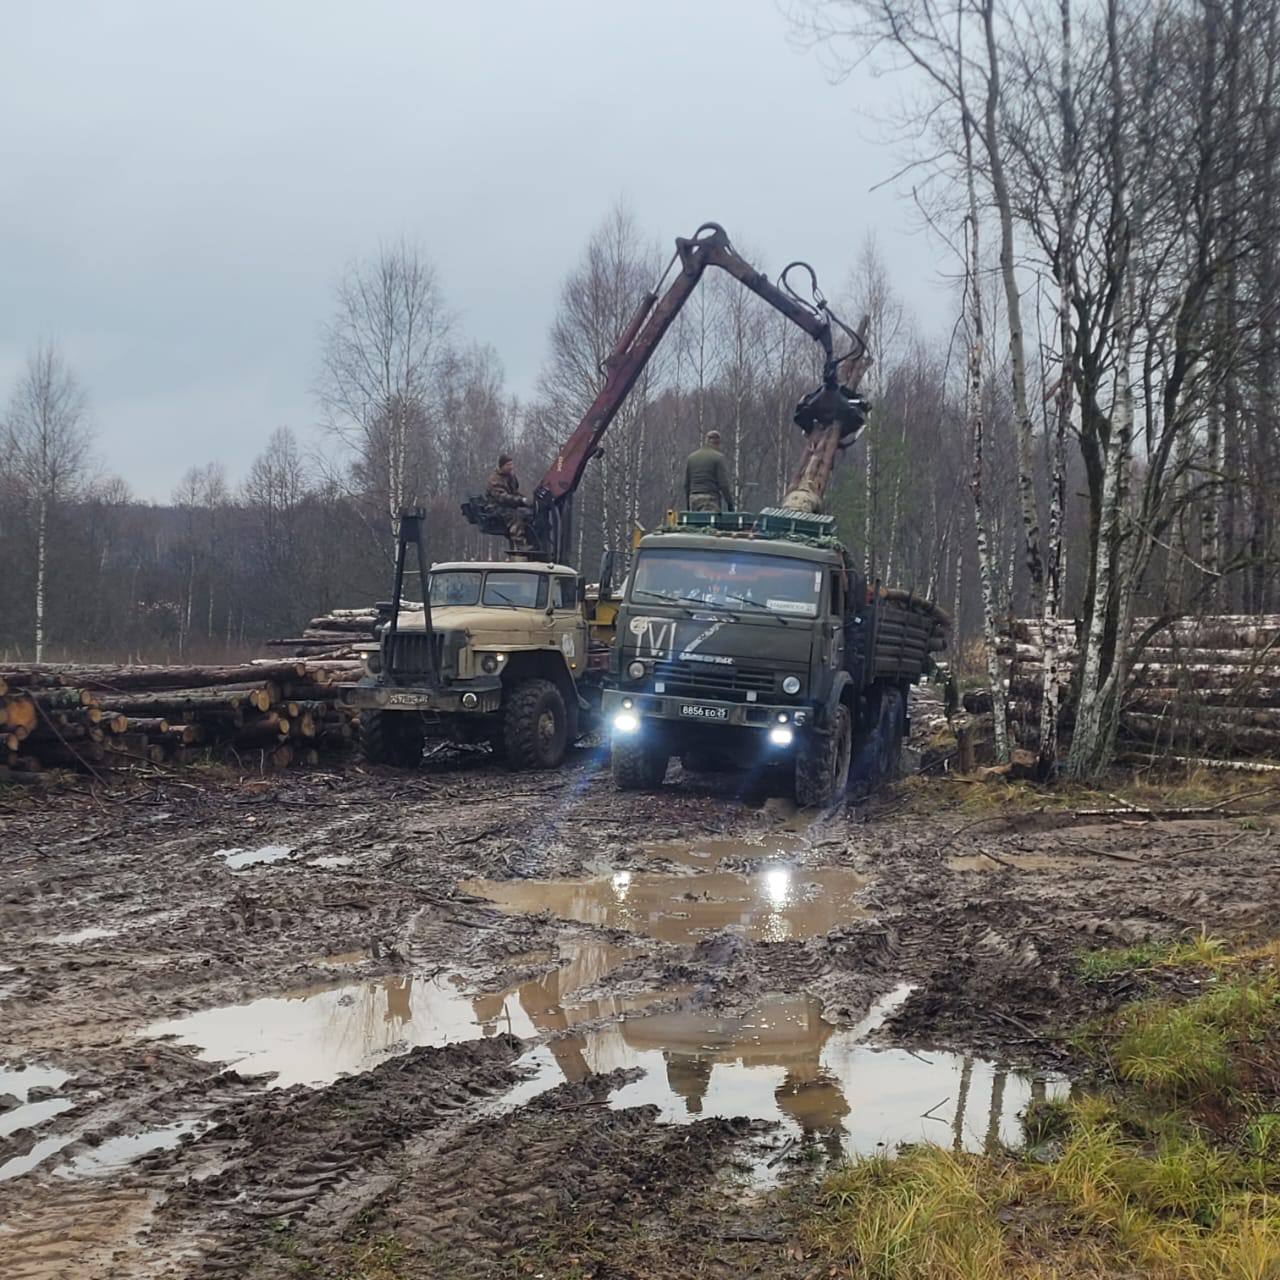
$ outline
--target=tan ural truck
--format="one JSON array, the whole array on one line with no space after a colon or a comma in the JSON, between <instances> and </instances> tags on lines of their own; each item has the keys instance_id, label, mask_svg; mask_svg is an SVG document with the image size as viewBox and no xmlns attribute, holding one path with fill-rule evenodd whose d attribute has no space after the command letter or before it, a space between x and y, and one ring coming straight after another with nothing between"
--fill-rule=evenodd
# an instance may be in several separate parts
<instances>
[{"instance_id":1,"label":"tan ural truck","mask_svg":"<svg viewBox=\"0 0 1280 1280\"><path fill-rule=\"evenodd\" d=\"M362 646L367 673L357 684L345 687L342 701L361 710L361 733L366 757L372 762L409 767L419 762L427 738L490 744L512 769L548 769L560 765L569 746L590 727L599 709L601 679L607 662L607 645L593 642L581 578L575 570L562 564L492 561L435 563L428 571L427 605L402 604L380 625L377 642Z\"/></svg>"}]
</instances>

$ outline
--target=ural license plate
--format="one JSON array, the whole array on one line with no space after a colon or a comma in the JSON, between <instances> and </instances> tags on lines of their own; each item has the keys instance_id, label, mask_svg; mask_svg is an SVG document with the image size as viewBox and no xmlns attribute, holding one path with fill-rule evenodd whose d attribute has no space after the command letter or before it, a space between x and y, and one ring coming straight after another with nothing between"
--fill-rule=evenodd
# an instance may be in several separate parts
<instances>
[{"instance_id":1,"label":"ural license plate","mask_svg":"<svg viewBox=\"0 0 1280 1280\"><path fill-rule=\"evenodd\" d=\"M686 703L681 705L680 712L682 716L704 720L728 720L728 708Z\"/></svg>"},{"instance_id":2,"label":"ural license plate","mask_svg":"<svg viewBox=\"0 0 1280 1280\"><path fill-rule=\"evenodd\" d=\"M432 706L431 694L410 692L390 693L385 705L393 708L424 709Z\"/></svg>"}]
</instances>

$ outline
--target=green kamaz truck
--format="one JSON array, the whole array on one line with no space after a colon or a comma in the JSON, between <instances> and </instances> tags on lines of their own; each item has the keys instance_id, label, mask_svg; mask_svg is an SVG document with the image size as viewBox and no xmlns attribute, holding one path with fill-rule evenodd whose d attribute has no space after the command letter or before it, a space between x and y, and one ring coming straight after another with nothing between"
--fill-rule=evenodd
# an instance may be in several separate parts
<instances>
[{"instance_id":1,"label":"green kamaz truck","mask_svg":"<svg viewBox=\"0 0 1280 1280\"><path fill-rule=\"evenodd\" d=\"M754 513L682 513L666 528L642 538L619 612L602 710L612 733L612 774L620 789L654 788L662 782L672 756L690 770L728 769L786 772L799 805L826 805L842 795L851 781L873 786L894 773L907 723L907 689L928 672L945 639L946 617L929 602L866 582L837 538L831 516L780 508Z\"/></svg>"}]
</instances>

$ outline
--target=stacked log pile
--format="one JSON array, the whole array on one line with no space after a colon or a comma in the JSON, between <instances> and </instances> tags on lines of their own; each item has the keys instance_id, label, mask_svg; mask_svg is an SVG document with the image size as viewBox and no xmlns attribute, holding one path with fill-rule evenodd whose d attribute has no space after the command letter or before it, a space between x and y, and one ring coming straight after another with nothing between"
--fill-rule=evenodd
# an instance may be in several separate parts
<instances>
[{"instance_id":1,"label":"stacked log pile","mask_svg":"<svg viewBox=\"0 0 1280 1280\"><path fill-rule=\"evenodd\" d=\"M1213 615L1198 619L1173 621L1161 627L1142 653L1131 674L1122 711L1121 731L1126 740L1167 751L1200 756L1242 755L1280 757L1280 615ZM1010 720L1020 735L1032 740L1038 731L1043 659L1043 627L1038 620L1014 620L999 647L1007 666ZM1070 682L1080 655L1076 631L1068 623L1058 634L1058 656L1064 682ZM990 695L981 692L964 697L967 710L990 710ZM1070 705L1064 706L1062 726L1069 733L1074 716ZM1151 627L1152 619L1135 619L1134 636Z\"/></svg>"},{"instance_id":2,"label":"stacked log pile","mask_svg":"<svg viewBox=\"0 0 1280 1280\"><path fill-rule=\"evenodd\" d=\"M12 781L60 766L95 772L137 764L190 763L199 759L252 760L278 768L295 763L317 763L322 754L345 750L355 743L351 713L338 703L338 684L359 678L359 662L329 659L269 661L227 666L26 665L0 668L0 771Z\"/></svg>"},{"instance_id":3,"label":"stacked log pile","mask_svg":"<svg viewBox=\"0 0 1280 1280\"><path fill-rule=\"evenodd\" d=\"M357 643L371 641L378 618L377 609L370 607L363 609L335 609L329 613L312 618L300 636L274 638L266 641L268 646L289 649L294 657L354 659L357 655L353 646Z\"/></svg>"}]
</instances>

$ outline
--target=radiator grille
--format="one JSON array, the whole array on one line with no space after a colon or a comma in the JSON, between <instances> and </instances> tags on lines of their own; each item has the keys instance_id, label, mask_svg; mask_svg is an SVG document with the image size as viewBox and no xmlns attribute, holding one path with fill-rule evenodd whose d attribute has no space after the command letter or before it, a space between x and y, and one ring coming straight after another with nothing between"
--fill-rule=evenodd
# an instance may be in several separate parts
<instances>
[{"instance_id":1,"label":"radiator grille","mask_svg":"<svg viewBox=\"0 0 1280 1280\"><path fill-rule=\"evenodd\" d=\"M443 646L443 637L437 633L430 635L420 632L400 632L393 635L383 635L384 670L393 675L418 676L430 674L431 668L428 645L434 643L438 668L442 666Z\"/></svg>"},{"instance_id":2,"label":"radiator grille","mask_svg":"<svg viewBox=\"0 0 1280 1280\"><path fill-rule=\"evenodd\" d=\"M697 663L681 661L667 661L654 664L654 680L663 682L667 693L711 696L722 700L745 701L747 691L772 694L775 688L775 674L772 670L747 668L709 663Z\"/></svg>"}]
</instances>

